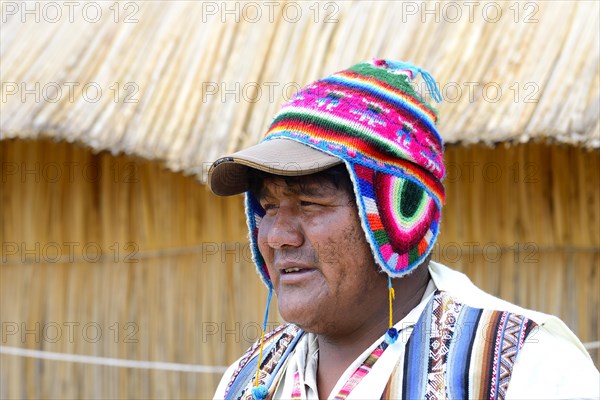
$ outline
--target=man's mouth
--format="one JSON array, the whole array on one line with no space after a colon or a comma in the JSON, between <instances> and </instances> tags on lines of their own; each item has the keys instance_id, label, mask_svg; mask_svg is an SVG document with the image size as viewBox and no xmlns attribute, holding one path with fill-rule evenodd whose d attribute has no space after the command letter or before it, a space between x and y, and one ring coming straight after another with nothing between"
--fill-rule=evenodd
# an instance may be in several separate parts
<instances>
[{"instance_id":1,"label":"man's mouth","mask_svg":"<svg viewBox=\"0 0 600 400\"><path fill-rule=\"evenodd\" d=\"M283 269L284 274L293 273L299 272L304 270L304 268L291 267L293 268L289 268Z\"/></svg>"},{"instance_id":2,"label":"man's mouth","mask_svg":"<svg viewBox=\"0 0 600 400\"><path fill-rule=\"evenodd\" d=\"M280 277L280 282L283 284L299 284L311 278L317 270L314 268L299 266L288 266L286 267L282 267L279 269Z\"/></svg>"}]
</instances>

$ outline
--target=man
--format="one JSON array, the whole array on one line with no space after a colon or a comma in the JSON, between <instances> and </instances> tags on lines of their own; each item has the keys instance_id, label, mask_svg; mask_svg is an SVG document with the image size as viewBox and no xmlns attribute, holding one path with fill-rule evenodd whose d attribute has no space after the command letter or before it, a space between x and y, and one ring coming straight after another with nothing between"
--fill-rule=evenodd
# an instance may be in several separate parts
<instances>
[{"instance_id":1,"label":"man","mask_svg":"<svg viewBox=\"0 0 600 400\"><path fill-rule=\"evenodd\" d=\"M214 398L238 399L291 398L419 399L431 398L599 398L600 377L589 356L574 334L557 318L518 307L480 291L464 275L429 260L437 236L444 197L443 142L436 129L437 113L413 88L412 82L420 73L436 101L441 100L434 80L426 71L407 63L383 59L356 65L305 87L279 111L261 144L216 161L209 172L209 185L218 196L246 192L246 209L254 260L265 285L278 296L280 314L289 323L268 333L225 373Z\"/></svg>"}]
</instances>

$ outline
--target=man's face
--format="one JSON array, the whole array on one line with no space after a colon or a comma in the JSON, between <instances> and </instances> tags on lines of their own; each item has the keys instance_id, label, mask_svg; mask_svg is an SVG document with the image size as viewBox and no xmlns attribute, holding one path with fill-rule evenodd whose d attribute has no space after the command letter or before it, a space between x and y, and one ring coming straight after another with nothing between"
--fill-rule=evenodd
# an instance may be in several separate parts
<instances>
[{"instance_id":1,"label":"man's face","mask_svg":"<svg viewBox=\"0 0 600 400\"><path fill-rule=\"evenodd\" d=\"M290 186L281 178L269 178L264 181L260 202L266 213L260 224L258 236L259 249L266 263L278 299L280 313L285 320L296 324L307 331L318 333L342 334L358 328L366 319L386 307L387 295L387 277L379 272L361 227L355 202L349 193L343 188L338 188L323 178L307 176Z\"/></svg>"}]
</instances>

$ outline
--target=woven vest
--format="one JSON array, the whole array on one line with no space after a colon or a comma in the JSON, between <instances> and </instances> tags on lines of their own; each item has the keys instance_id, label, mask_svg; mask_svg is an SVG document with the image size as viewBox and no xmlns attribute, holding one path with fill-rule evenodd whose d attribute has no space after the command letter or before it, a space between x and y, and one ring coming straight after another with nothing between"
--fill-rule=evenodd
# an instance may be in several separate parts
<instances>
[{"instance_id":1,"label":"woven vest","mask_svg":"<svg viewBox=\"0 0 600 400\"><path fill-rule=\"evenodd\" d=\"M417 399L472 398L503 399L508 388L514 363L529 334L537 328L537 324L523 316L509 312L476 308L465 305L447 293L437 290L429 301L414 328L406 345L404 356L400 358L382 395L382 399ZM267 344L259 375L260 384L267 384L271 397L277 385L274 379L304 332L294 325L283 325L266 335ZM251 399L251 389L254 384L258 347L258 343L249 349L241 360L229 383L225 399Z\"/></svg>"}]
</instances>

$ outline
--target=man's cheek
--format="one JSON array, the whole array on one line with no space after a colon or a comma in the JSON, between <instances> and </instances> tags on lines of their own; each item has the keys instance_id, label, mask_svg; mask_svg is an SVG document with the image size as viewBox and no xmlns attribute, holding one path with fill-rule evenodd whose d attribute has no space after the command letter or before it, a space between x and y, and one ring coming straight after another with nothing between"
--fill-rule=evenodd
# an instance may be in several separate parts
<instances>
[{"instance_id":1,"label":"man's cheek","mask_svg":"<svg viewBox=\"0 0 600 400\"><path fill-rule=\"evenodd\" d=\"M258 247L261 254L266 262L268 257L269 252L268 237L267 233L268 231L268 224L262 223L258 229L257 242Z\"/></svg>"},{"instance_id":2,"label":"man's cheek","mask_svg":"<svg viewBox=\"0 0 600 400\"><path fill-rule=\"evenodd\" d=\"M315 254L315 261L320 263L324 263L331 264L338 263L340 256L338 247L333 243L327 243L319 245Z\"/></svg>"}]
</instances>

